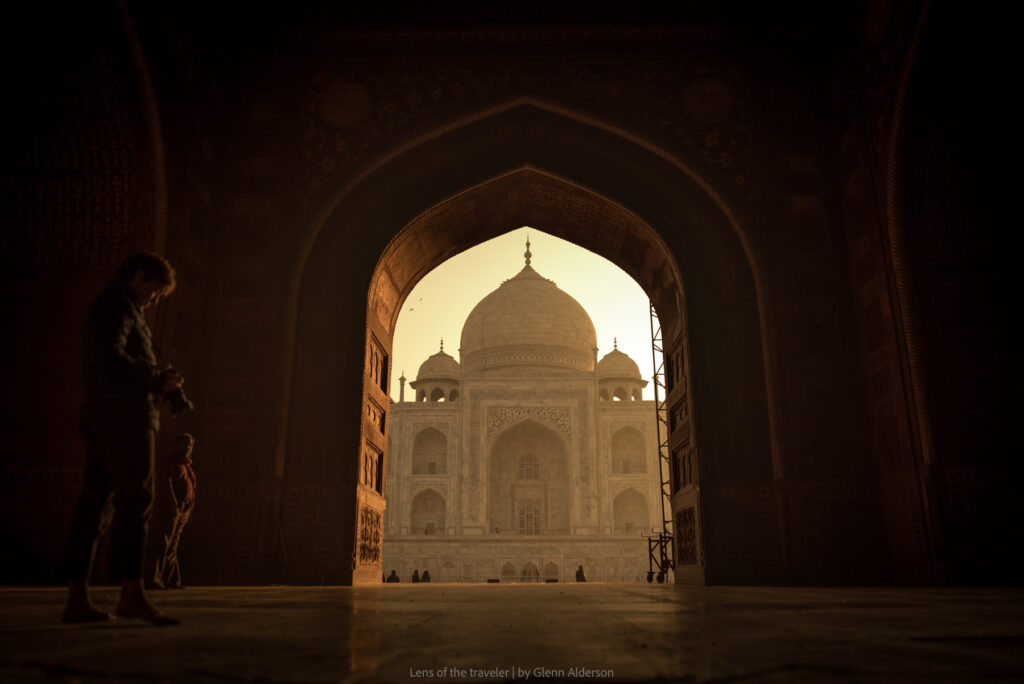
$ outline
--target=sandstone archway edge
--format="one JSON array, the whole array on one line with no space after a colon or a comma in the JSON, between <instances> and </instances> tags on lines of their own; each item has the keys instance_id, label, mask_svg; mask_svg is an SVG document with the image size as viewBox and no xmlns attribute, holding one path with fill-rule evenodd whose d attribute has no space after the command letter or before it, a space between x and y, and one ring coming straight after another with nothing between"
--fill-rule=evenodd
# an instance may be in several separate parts
<instances>
[{"instance_id":1,"label":"sandstone archway edge","mask_svg":"<svg viewBox=\"0 0 1024 684\"><path fill-rule=\"evenodd\" d=\"M773 421L768 298L751 241L724 200L677 158L630 133L561 108L524 98L435 131L379 159L339 191L307 225L312 226L297 258L290 286L282 390L286 393L276 469L278 476L297 483L327 472L321 461L335 444L334 458L345 460L344 452L386 451L383 430L373 439L373 421L386 426L386 378L369 366L371 357L388 358L392 328L402 301L421 276L453 254L520 225L533 225L607 257L635 277L654 302L667 332L666 345L685 367L687 406L697 405L691 435L711 427L710 455L732 448L734 462L721 469L749 480L770 479L782 470ZM324 290L367 295L359 327L366 331L358 342L366 360L358 403L349 399L328 402L335 409L359 410L364 418L357 434L340 427L332 438L310 441L302 408L318 404L314 378L334 377L334 386L356 387L355 376L324 355L344 353L351 364L356 345L350 306L342 314L321 302ZM332 274L331 254L361 254L365 267ZM752 407L730 416L728 390L742 385ZM686 333L691 311L702 323L702 332L691 352ZM358 488L341 471L360 471L353 462L336 473L346 486ZM380 390L372 406L363 408L375 384ZM708 387L706 406L700 389L689 386L695 372L695 384ZM715 350L714 336L734 341ZM683 283L695 286L683 296ZM712 479L714 467L702 469Z\"/></svg>"}]
</instances>

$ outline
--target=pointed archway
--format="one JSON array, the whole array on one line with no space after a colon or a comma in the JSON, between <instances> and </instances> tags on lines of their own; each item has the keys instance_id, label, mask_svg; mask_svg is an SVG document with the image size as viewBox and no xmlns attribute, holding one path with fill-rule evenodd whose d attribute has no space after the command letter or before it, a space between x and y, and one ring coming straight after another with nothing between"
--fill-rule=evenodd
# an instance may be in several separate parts
<instances>
[{"instance_id":1,"label":"pointed archway","mask_svg":"<svg viewBox=\"0 0 1024 684\"><path fill-rule=\"evenodd\" d=\"M638 281L655 305L664 333L673 461L697 461L696 435L700 434L699 477L673 493L672 509L691 510L703 526L694 537L693 567L677 568L677 578L686 581L727 581L741 524L718 530L725 520L737 520L724 489L730 482L771 482L776 468L772 446L769 355L763 342L768 313L751 249L725 204L679 162L623 132L552 107L524 100L438 131L380 160L356 183L342 190L315 221L307 251L295 270L292 351L283 384L287 392L277 470L285 482L284 529L295 535L288 548L305 548L334 566L329 578L340 583L379 582L379 553L362 555L363 538L373 538L384 506L384 482L362 483L363 464L385 458L391 337L402 301L422 275L456 253L521 225L532 225L610 259ZM312 489L333 504L337 514L330 524L305 533L287 523L288 500L307 496ZM755 541L774 550L776 538ZM740 512L763 517L766 511Z\"/></svg>"}]
</instances>

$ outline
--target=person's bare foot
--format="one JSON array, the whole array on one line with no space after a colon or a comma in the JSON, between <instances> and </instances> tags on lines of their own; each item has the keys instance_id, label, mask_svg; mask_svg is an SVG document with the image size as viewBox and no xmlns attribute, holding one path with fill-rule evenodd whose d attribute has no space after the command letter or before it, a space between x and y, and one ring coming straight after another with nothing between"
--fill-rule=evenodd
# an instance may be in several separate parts
<instances>
[{"instance_id":1,"label":"person's bare foot","mask_svg":"<svg viewBox=\"0 0 1024 684\"><path fill-rule=\"evenodd\" d=\"M66 606L61 617L61 623L97 622L114 620L114 618L110 613L100 610L93 605L90 599L87 585L80 581L70 581Z\"/></svg>"},{"instance_id":2,"label":"person's bare foot","mask_svg":"<svg viewBox=\"0 0 1024 684\"><path fill-rule=\"evenodd\" d=\"M137 579L127 579L122 582L121 596L115 613L121 617L143 619L157 626L180 625L180 619L165 615L148 601L143 591L141 581Z\"/></svg>"},{"instance_id":3,"label":"person's bare foot","mask_svg":"<svg viewBox=\"0 0 1024 684\"><path fill-rule=\"evenodd\" d=\"M98 609L90 603L82 605L72 605L69 603L63 612L61 618L62 623L100 622L113 620L114 616L107 612Z\"/></svg>"},{"instance_id":4,"label":"person's bare foot","mask_svg":"<svg viewBox=\"0 0 1024 684\"><path fill-rule=\"evenodd\" d=\"M161 611L144 599L140 602L125 602L123 599L118 605L116 611L117 616L125 618L136 618L145 620L157 626L164 626L180 624L180 619L163 614Z\"/></svg>"}]
</instances>

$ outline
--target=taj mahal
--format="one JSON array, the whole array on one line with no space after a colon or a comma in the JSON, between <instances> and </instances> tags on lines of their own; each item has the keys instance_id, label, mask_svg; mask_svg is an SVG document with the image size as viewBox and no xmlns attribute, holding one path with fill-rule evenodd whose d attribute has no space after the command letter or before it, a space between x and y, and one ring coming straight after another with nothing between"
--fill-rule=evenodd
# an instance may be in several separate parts
<instances>
[{"instance_id":1,"label":"taj mahal","mask_svg":"<svg viewBox=\"0 0 1024 684\"><path fill-rule=\"evenodd\" d=\"M574 581L581 566L588 581L641 581L648 571L647 536L662 529L655 402L643 399L644 380L635 361L616 347L599 360L595 328L589 315L577 301L531 267L528 241L524 268L476 304L463 325L458 361L443 348L425 360L410 383L414 397L407 401L403 376L399 401L391 403L383 557L383 572L395 570L402 582L427 570L433 582L507 582Z\"/></svg>"}]
</instances>

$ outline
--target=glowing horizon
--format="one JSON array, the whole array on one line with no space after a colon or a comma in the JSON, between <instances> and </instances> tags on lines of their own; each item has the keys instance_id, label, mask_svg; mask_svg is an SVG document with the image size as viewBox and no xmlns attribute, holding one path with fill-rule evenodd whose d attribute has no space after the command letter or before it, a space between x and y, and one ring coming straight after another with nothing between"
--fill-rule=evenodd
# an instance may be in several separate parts
<instances>
[{"instance_id":1,"label":"glowing horizon","mask_svg":"<svg viewBox=\"0 0 1024 684\"><path fill-rule=\"evenodd\" d=\"M564 240L530 227L523 227L482 243L450 258L421 279L405 301L397 321L392 352L391 399L399 401L400 375L414 381L421 363L438 351L443 338L445 352L460 361L459 348L463 324L476 304L523 268L527 235L530 241L531 266L580 303L590 316L596 330L600 359L612 350L616 337L619 350L628 355L638 364L642 376L649 383L642 392L645 400L653 399L649 299L640 286L620 268L607 259ZM406 401L412 401L415 392L407 387Z\"/></svg>"}]
</instances>

